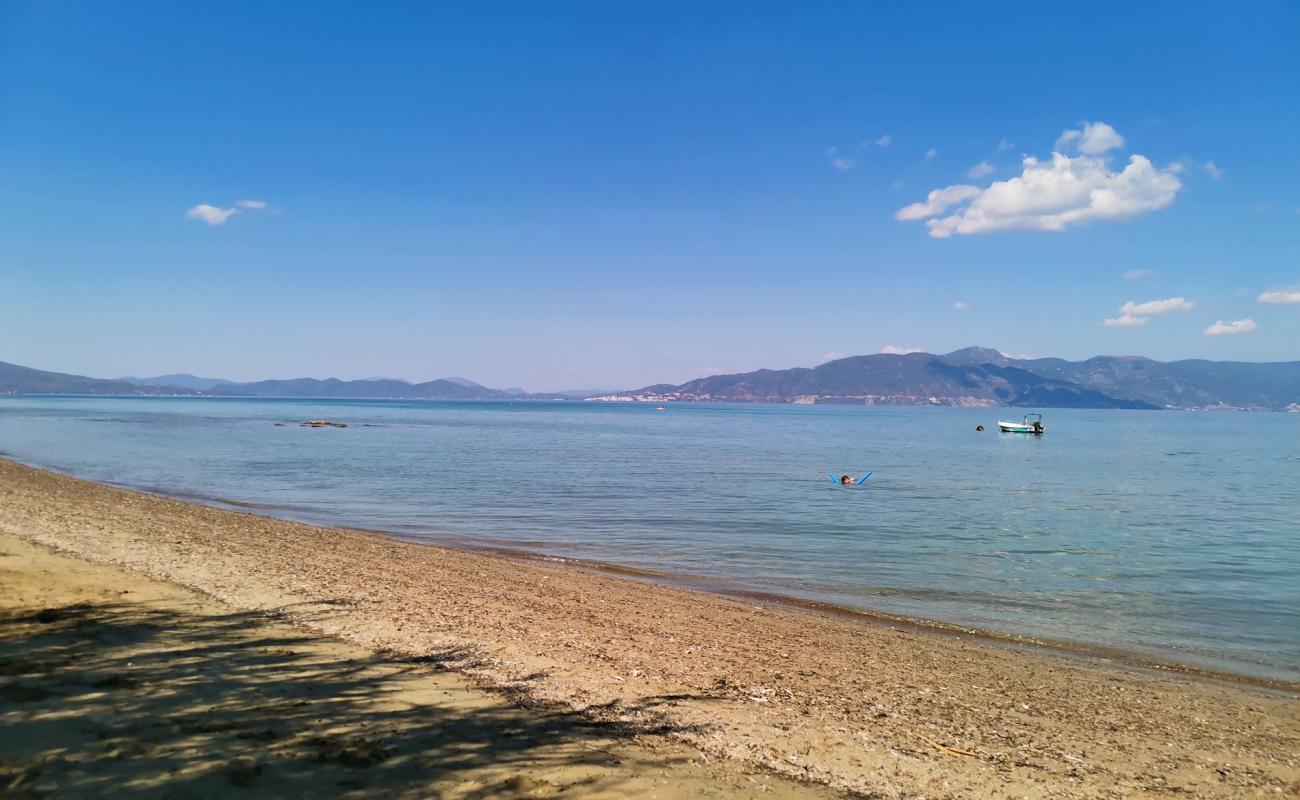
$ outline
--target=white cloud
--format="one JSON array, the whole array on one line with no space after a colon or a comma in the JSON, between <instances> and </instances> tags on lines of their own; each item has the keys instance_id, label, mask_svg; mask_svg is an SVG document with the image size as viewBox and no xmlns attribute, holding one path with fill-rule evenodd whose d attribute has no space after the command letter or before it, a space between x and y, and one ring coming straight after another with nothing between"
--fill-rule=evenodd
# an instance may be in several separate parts
<instances>
[{"instance_id":1,"label":"white cloud","mask_svg":"<svg viewBox=\"0 0 1300 800\"><path fill-rule=\"evenodd\" d=\"M971 308L970 304L964 301L958 300L952 304L952 308L956 310L967 310Z\"/></svg>"},{"instance_id":2,"label":"white cloud","mask_svg":"<svg viewBox=\"0 0 1300 800\"><path fill-rule=\"evenodd\" d=\"M838 155L840 154L837 147L832 146L826 150L826 154L830 157L830 162L831 166L840 171L847 171L853 168L856 164L856 160Z\"/></svg>"},{"instance_id":3,"label":"white cloud","mask_svg":"<svg viewBox=\"0 0 1300 800\"><path fill-rule=\"evenodd\" d=\"M1138 280L1149 277L1152 277L1158 274L1157 271L1145 269L1135 269L1124 272L1123 277L1127 280Z\"/></svg>"},{"instance_id":4,"label":"white cloud","mask_svg":"<svg viewBox=\"0 0 1300 800\"><path fill-rule=\"evenodd\" d=\"M1003 357L1014 360L1033 360L1037 358L1035 355L1021 353L1019 354L1006 352L1004 351L999 351Z\"/></svg>"},{"instance_id":5,"label":"white cloud","mask_svg":"<svg viewBox=\"0 0 1300 800\"><path fill-rule=\"evenodd\" d=\"M1258 302L1270 304L1300 304L1300 286L1294 286L1283 289L1266 291L1258 296Z\"/></svg>"},{"instance_id":6,"label":"white cloud","mask_svg":"<svg viewBox=\"0 0 1300 800\"><path fill-rule=\"evenodd\" d=\"M890 344L882 348L880 352L883 354L895 354L902 355L914 353L923 352L920 348L910 347L900 347Z\"/></svg>"},{"instance_id":7,"label":"white cloud","mask_svg":"<svg viewBox=\"0 0 1300 800\"><path fill-rule=\"evenodd\" d=\"M1002 138L997 145L996 148L1000 152L1012 149L1014 146L1014 144L1006 139L1007 138Z\"/></svg>"},{"instance_id":8,"label":"white cloud","mask_svg":"<svg viewBox=\"0 0 1300 800\"><path fill-rule=\"evenodd\" d=\"M931 160L937 157L939 151L935 148L931 148L925 152L925 157L927 160Z\"/></svg>"},{"instance_id":9,"label":"white cloud","mask_svg":"<svg viewBox=\"0 0 1300 800\"><path fill-rule=\"evenodd\" d=\"M980 195L983 190L978 187L970 185L955 185L940 189L932 190L924 203L915 203L901 209L895 214L895 218L902 221L918 220L938 215L950 207Z\"/></svg>"},{"instance_id":10,"label":"white cloud","mask_svg":"<svg viewBox=\"0 0 1300 800\"><path fill-rule=\"evenodd\" d=\"M199 220L211 226L219 226L225 224L230 217L238 213L238 209L234 208L223 209L209 204L201 204L191 207L186 213L186 217L190 219Z\"/></svg>"},{"instance_id":11,"label":"white cloud","mask_svg":"<svg viewBox=\"0 0 1300 800\"><path fill-rule=\"evenodd\" d=\"M824 354L821 359L823 363L840 359L845 357L847 354L832 351Z\"/></svg>"},{"instance_id":12,"label":"white cloud","mask_svg":"<svg viewBox=\"0 0 1300 800\"><path fill-rule=\"evenodd\" d=\"M978 179L993 174L996 169L987 161L982 161L969 169L967 173L968 177L972 179Z\"/></svg>"},{"instance_id":13,"label":"white cloud","mask_svg":"<svg viewBox=\"0 0 1300 800\"><path fill-rule=\"evenodd\" d=\"M892 138L889 134L884 134L871 143L881 148L888 148L892 143Z\"/></svg>"},{"instance_id":14,"label":"white cloud","mask_svg":"<svg viewBox=\"0 0 1300 800\"><path fill-rule=\"evenodd\" d=\"M982 188L959 184L931 192L926 203L912 204L894 215L899 220L926 219L931 237L944 238L957 234L976 234L1008 230L1059 231L1096 220L1120 219L1158 210L1170 205L1182 185L1177 176L1182 166L1175 164L1158 170L1145 156L1133 154L1122 171L1112 170L1105 157L1086 154L1072 157L1057 151L1046 164L1033 157L1023 158L1021 175ZM1106 142L1123 140L1107 125L1100 123L1086 127L1091 135L1076 130L1072 140L1087 141L1090 152L1117 145ZM938 217L945 209L962 204L969 199L969 203L947 217Z\"/></svg>"},{"instance_id":15,"label":"white cloud","mask_svg":"<svg viewBox=\"0 0 1300 800\"><path fill-rule=\"evenodd\" d=\"M1113 127L1103 122L1092 123L1084 122L1082 130L1068 130L1063 132L1056 142L1056 151L1062 152L1071 147L1085 155L1095 156L1124 146L1125 140Z\"/></svg>"},{"instance_id":16,"label":"white cloud","mask_svg":"<svg viewBox=\"0 0 1300 800\"><path fill-rule=\"evenodd\" d=\"M1180 297L1161 300L1155 300L1139 303L1130 300L1120 308L1121 316L1103 320L1102 325L1106 327L1136 327L1144 325L1154 316L1179 311L1186 311L1195 307L1195 303Z\"/></svg>"},{"instance_id":17,"label":"white cloud","mask_svg":"<svg viewBox=\"0 0 1300 800\"><path fill-rule=\"evenodd\" d=\"M1226 171L1222 168L1218 166L1212 161L1207 161L1204 165L1204 170L1208 173L1212 180L1218 180L1222 178Z\"/></svg>"},{"instance_id":18,"label":"white cloud","mask_svg":"<svg viewBox=\"0 0 1300 800\"><path fill-rule=\"evenodd\" d=\"M1162 300L1152 300L1140 304L1133 301L1128 301L1120 308L1120 312L1125 315L1134 315L1145 316L1158 315L1178 311L1187 311L1195 307L1195 303L1179 297Z\"/></svg>"},{"instance_id":19,"label":"white cloud","mask_svg":"<svg viewBox=\"0 0 1300 800\"><path fill-rule=\"evenodd\" d=\"M1204 330L1203 334L1209 336L1232 335L1239 334L1253 331L1257 329L1256 323L1251 318L1230 322L1218 321Z\"/></svg>"},{"instance_id":20,"label":"white cloud","mask_svg":"<svg viewBox=\"0 0 1300 800\"><path fill-rule=\"evenodd\" d=\"M265 210L269 208L268 202L258 200L246 199L236 201L231 208L223 208L208 204L202 204L196 205L187 210L185 218L202 221L211 226L222 226L233 216L240 213L244 210Z\"/></svg>"}]
</instances>

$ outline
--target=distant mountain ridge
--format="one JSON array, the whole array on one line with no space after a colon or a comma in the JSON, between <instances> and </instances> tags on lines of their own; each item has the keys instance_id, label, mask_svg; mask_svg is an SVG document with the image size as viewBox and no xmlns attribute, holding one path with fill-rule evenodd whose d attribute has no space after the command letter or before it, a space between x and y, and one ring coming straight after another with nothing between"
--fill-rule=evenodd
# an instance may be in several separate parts
<instances>
[{"instance_id":1,"label":"distant mountain ridge","mask_svg":"<svg viewBox=\"0 0 1300 800\"><path fill-rule=\"evenodd\" d=\"M99 379L46 371L0 362L0 394L92 394L115 395L195 395L197 391L185 387L139 383L126 380Z\"/></svg>"},{"instance_id":2,"label":"distant mountain ridge","mask_svg":"<svg viewBox=\"0 0 1300 800\"><path fill-rule=\"evenodd\" d=\"M246 397L365 398L450 400L474 400L567 399L561 393L528 393L520 389L492 390L466 378L446 378L414 384L400 379L377 379L353 380L301 378L240 383L218 378L206 378L184 373L145 378L100 379L46 371L0 362L0 394L187 395Z\"/></svg>"},{"instance_id":3,"label":"distant mountain ridge","mask_svg":"<svg viewBox=\"0 0 1300 800\"><path fill-rule=\"evenodd\" d=\"M662 401L705 401L916 405L1279 410L1300 411L1300 361L1260 363L1189 360L1161 362L1141 357L1103 356L1075 362L1052 358L1016 359L990 348L972 347L941 355L918 353L851 356L811 367L710 376L678 385L660 384L630 392L608 393L595 399ZM465 378L452 377L417 383L396 379L351 380L302 378L241 383L180 373L149 378L100 379L46 371L0 362L0 394L197 395L235 397L370 398L448 400L532 400L583 399L581 392L528 393L520 389L491 389Z\"/></svg>"},{"instance_id":4,"label":"distant mountain ridge","mask_svg":"<svg viewBox=\"0 0 1300 800\"><path fill-rule=\"evenodd\" d=\"M231 384L233 381L217 378L206 378L184 373L157 376L150 378L124 377L119 379L133 384L145 386L170 386L181 387L201 391L209 389L215 386Z\"/></svg>"},{"instance_id":5,"label":"distant mountain ridge","mask_svg":"<svg viewBox=\"0 0 1300 800\"><path fill-rule=\"evenodd\" d=\"M1249 363L1194 360L1159 362L1140 357L1100 356L1076 363L1059 359L1015 359L990 348L972 347L941 355L922 353L865 355L842 358L813 367L710 376L682 384L649 386L618 398L652 401L707 401L829 403L860 403L884 405L1027 406L1041 407L1300 410L1300 362Z\"/></svg>"},{"instance_id":6,"label":"distant mountain ridge","mask_svg":"<svg viewBox=\"0 0 1300 800\"><path fill-rule=\"evenodd\" d=\"M299 378L286 380L269 380L246 383L234 383L212 387L205 394L221 396L348 398L375 398L459 400L546 399L554 396L510 393L506 391L487 388L466 379L439 379L415 384L393 379L369 380L354 380Z\"/></svg>"}]
</instances>

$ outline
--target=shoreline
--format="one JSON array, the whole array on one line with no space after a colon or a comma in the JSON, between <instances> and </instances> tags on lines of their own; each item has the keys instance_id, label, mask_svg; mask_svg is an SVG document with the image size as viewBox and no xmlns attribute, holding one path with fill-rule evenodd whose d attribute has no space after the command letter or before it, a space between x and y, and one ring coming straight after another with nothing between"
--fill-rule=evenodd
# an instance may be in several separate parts
<instances>
[{"instance_id":1,"label":"shoreline","mask_svg":"<svg viewBox=\"0 0 1300 800\"><path fill-rule=\"evenodd\" d=\"M817 784L886 797L1059 796L1094 798L1164 796L1172 789L1206 797L1274 796L1300 791L1300 706L1294 692L1004 643L958 630L943 632L840 613L618 577L586 567L411 543L389 535L325 528L159 497L28 467L0 459L0 531L201 591L238 608L259 611L361 646L431 660L529 703L556 703L599 718L660 727L712 757L727 757Z\"/></svg>"},{"instance_id":2,"label":"shoreline","mask_svg":"<svg viewBox=\"0 0 1300 800\"><path fill-rule=\"evenodd\" d=\"M1214 667L1126 647L1029 635L962 624L937 618L917 617L778 592L747 589L721 577L670 573L593 559L584 559L501 545L475 543L474 537L445 533L445 540L434 541L393 531L312 520L312 509L256 503L209 495L84 478L56 466L28 464L0 450L0 458L33 469L118 489L223 511L389 539L414 545L496 556L526 563L550 564L632 580L780 606L803 609L857 619L864 623L902 626L933 634L976 638L1004 647L1038 649L1066 657L1115 663L1135 668L1194 676L1198 678L1300 694L1300 679L1284 678ZM305 512L305 516L279 515L274 511Z\"/></svg>"}]
</instances>

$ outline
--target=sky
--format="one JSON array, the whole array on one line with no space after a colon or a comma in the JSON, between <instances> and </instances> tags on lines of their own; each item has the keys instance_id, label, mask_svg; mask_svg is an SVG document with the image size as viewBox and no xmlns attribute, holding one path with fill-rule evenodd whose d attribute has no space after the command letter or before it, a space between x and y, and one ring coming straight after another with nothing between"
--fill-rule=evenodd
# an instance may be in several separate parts
<instances>
[{"instance_id":1,"label":"sky","mask_svg":"<svg viewBox=\"0 0 1300 800\"><path fill-rule=\"evenodd\" d=\"M726 372L813 365L841 355L988 346L1015 355L1085 358L1100 354L1263 361L1300 359L1300 3L1207 3L501 3L9 2L0 5L0 361L99 377L186 372L238 380L298 377L468 377L490 386L543 390L636 387Z\"/></svg>"}]
</instances>

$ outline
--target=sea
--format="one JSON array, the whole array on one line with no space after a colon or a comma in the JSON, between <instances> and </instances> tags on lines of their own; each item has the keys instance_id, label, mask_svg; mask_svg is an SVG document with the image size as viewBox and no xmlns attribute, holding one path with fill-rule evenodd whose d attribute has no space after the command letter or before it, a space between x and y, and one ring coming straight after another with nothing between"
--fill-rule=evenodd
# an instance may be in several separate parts
<instances>
[{"instance_id":1,"label":"sea","mask_svg":"<svg viewBox=\"0 0 1300 800\"><path fill-rule=\"evenodd\" d=\"M626 567L661 580L727 592L763 593L1145 656L1262 678L1300 680L1300 414L1043 409L1046 434L999 434L998 418L1018 420L1023 410L829 405L425 401L19 396L0 398L0 452L18 461L98 481L299 521L382 531L405 540L458 547L493 548ZM861 487L843 488L828 476L869 472ZM298 423L319 417L347 424L347 428L307 428Z\"/></svg>"}]
</instances>

